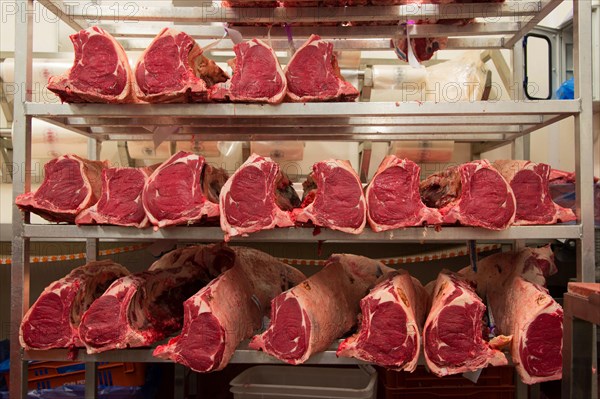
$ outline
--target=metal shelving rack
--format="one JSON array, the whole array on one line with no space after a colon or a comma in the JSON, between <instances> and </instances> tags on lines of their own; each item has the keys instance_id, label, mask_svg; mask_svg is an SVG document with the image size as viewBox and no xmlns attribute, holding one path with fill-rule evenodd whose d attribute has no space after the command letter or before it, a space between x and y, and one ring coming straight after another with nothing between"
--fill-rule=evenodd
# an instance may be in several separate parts
<instances>
[{"instance_id":1,"label":"metal shelving rack","mask_svg":"<svg viewBox=\"0 0 600 399\"><path fill-rule=\"evenodd\" d=\"M17 0L15 80L20 90L15 96L13 135L15 173L13 187L14 197L31 189L31 120L38 118L90 137L89 158L97 157L100 143L105 140L146 140L153 135L146 126L177 125L182 128L168 140L187 140L193 135L209 135L212 140L326 140L376 141L389 140L451 140L474 143L475 154L512 142L514 158L526 158L527 134L568 117L574 117L577 184L577 225L512 227L500 232L464 227L445 227L440 230L415 228L382 233L365 232L359 237L326 230L314 237L310 229L294 228L263 232L238 240L247 242L260 241L308 242L321 240L343 242L461 242L467 239L508 242L518 245L528 240L568 238L577 240L577 279L586 283L594 280L593 176L591 68L591 40L590 1L574 0L575 101L524 102L519 86L522 81L520 39L559 4L561 0L509 1L502 3L391 6L387 7L348 7L280 9L223 9L217 3L205 4L183 0L166 7L163 2L145 2L160 5L131 7L133 3L117 2L108 7L91 1L93 11L83 3L54 0ZM61 104L32 104L31 87L33 20L41 5L45 7L74 29L79 30L94 24L102 26L131 50L144 48L161 27L170 23L195 37L201 44L222 37L223 28L210 23L244 21L262 23L303 22L394 21L478 18L466 28L447 25L407 25L412 37L450 36L448 49L512 49L516 101L455 103L368 103L282 104L277 106L234 104L137 105ZM29 247L31 239L86 238L88 259L95 259L99 240L144 240L175 239L185 241L220 241L223 233L217 228L177 227L158 231L96 226L34 225L14 205L11 286L11 368L10 397L15 399L27 396L27 360L65 360L66 351L22 351L18 340L20 322L29 305ZM376 50L389 49L389 39L401 28L393 26L335 26L293 27L294 35L304 37L315 32L333 41L337 49ZM582 381L571 357L585 358L585 365L595 366L595 344L570 349L564 359L563 397L591 397L598 390L593 381ZM95 398L95 362L114 360L157 361L148 349L134 349L89 356L80 351L78 359L86 362L86 398ZM238 28L247 37L269 38L274 48L284 50L288 48L286 32L280 27L246 26ZM265 354L249 350L242 344L232 362L256 363L273 362ZM312 358L311 362L322 364L345 364L357 362L339 358L331 350ZM213 51L232 49L230 41L222 41ZM585 336L595 336L595 327L590 326Z\"/></svg>"}]
</instances>

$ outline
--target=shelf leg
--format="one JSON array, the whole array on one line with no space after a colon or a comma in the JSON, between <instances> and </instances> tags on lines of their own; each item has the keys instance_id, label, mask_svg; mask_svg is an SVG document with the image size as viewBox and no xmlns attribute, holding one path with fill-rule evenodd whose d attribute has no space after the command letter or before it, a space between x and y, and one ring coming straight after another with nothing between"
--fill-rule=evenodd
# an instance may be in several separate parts
<instances>
[{"instance_id":1,"label":"shelf leg","mask_svg":"<svg viewBox=\"0 0 600 399\"><path fill-rule=\"evenodd\" d=\"M97 364L94 362L85 362L85 399L97 399L97 384L98 380L97 373ZM98 254L98 247L99 239L86 239L86 262L96 261ZM100 142L94 139L88 139L88 158L91 160L99 160L101 148Z\"/></svg>"},{"instance_id":2,"label":"shelf leg","mask_svg":"<svg viewBox=\"0 0 600 399\"><path fill-rule=\"evenodd\" d=\"M582 226L581 239L577 241L577 280L584 282L595 282L595 239L593 199L593 128L592 105L592 39L591 2L586 0L574 0L573 5L573 45L575 96L580 101L581 111L574 117L575 135L576 208L577 220ZM563 398L591 398L598 396L597 377L597 348L596 325L572 317L568 295L565 295L565 309L563 355L563 377L562 388Z\"/></svg>"},{"instance_id":3,"label":"shelf leg","mask_svg":"<svg viewBox=\"0 0 600 399\"><path fill-rule=\"evenodd\" d=\"M90 262L95 261L97 260L98 252L98 239L86 239L86 262Z\"/></svg>"},{"instance_id":4,"label":"shelf leg","mask_svg":"<svg viewBox=\"0 0 600 399\"><path fill-rule=\"evenodd\" d=\"M595 354L597 350L596 335L596 330L597 326L588 321L577 318L573 316L573 307L572 298L569 294L564 296L563 349L563 365L562 398L596 398L598 395L596 359Z\"/></svg>"},{"instance_id":5,"label":"shelf leg","mask_svg":"<svg viewBox=\"0 0 600 399\"><path fill-rule=\"evenodd\" d=\"M13 231L11 277L11 286L10 363L10 388L9 397L13 399L26 398L27 394L28 374L27 362L23 361L22 352L19 340L19 329L21 321L29 306L29 290L30 272L29 268L30 240L24 237L24 222L29 223L29 214L24 215L14 204L16 197L31 189L31 117L26 116L24 104L32 99L32 45L34 5L33 0L20 0L15 2L18 11L16 16L15 27L15 84L18 89L14 97L13 151L13 206L12 221Z\"/></svg>"},{"instance_id":6,"label":"shelf leg","mask_svg":"<svg viewBox=\"0 0 600 399\"><path fill-rule=\"evenodd\" d=\"M515 369L515 377L514 375L516 389L515 390L515 399L527 399L528 397L528 385L522 382L518 374Z\"/></svg>"},{"instance_id":7,"label":"shelf leg","mask_svg":"<svg viewBox=\"0 0 600 399\"><path fill-rule=\"evenodd\" d=\"M85 362L85 399L97 399L97 364L94 362Z\"/></svg>"},{"instance_id":8,"label":"shelf leg","mask_svg":"<svg viewBox=\"0 0 600 399\"><path fill-rule=\"evenodd\" d=\"M593 149L592 85L590 83L592 79L591 14L591 1L577 0L573 3L574 22L573 33L574 44L575 98L579 98L581 105L581 112L574 117L575 127L575 170L577 179L576 184L576 211L579 221L582 225L582 238L577 241L577 280L584 282L595 282L595 239L594 218Z\"/></svg>"},{"instance_id":9,"label":"shelf leg","mask_svg":"<svg viewBox=\"0 0 600 399\"><path fill-rule=\"evenodd\" d=\"M184 366L178 364L174 364L174 383L173 390L174 398L183 398L185 394L185 371L186 371Z\"/></svg>"}]
</instances>

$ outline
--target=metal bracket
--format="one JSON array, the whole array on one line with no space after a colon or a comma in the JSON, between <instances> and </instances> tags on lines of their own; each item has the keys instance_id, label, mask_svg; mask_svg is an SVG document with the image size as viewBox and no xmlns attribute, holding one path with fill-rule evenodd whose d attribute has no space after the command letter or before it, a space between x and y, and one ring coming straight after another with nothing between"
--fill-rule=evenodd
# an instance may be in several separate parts
<instances>
[{"instance_id":1,"label":"metal bracket","mask_svg":"<svg viewBox=\"0 0 600 399\"><path fill-rule=\"evenodd\" d=\"M368 182L369 174L369 170L372 152L372 143L369 141L365 141L360 143L359 148L359 152L360 162L359 166L361 182L366 183Z\"/></svg>"},{"instance_id":2,"label":"metal bracket","mask_svg":"<svg viewBox=\"0 0 600 399\"><path fill-rule=\"evenodd\" d=\"M371 97L373 85L373 69L372 65L367 65L362 76L358 78L362 80L362 86L359 101L364 102L369 102Z\"/></svg>"},{"instance_id":3,"label":"metal bracket","mask_svg":"<svg viewBox=\"0 0 600 399\"><path fill-rule=\"evenodd\" d=\"M126 141L119 141L117 147L118 145L118 154L120 163L122 167L129 167L134 166L134 162L130 156L128 149L128 146Z\"/></svg>"},{"instance_id":4,"label":"metal bracket","mask_svg":"<svg viewBox=\"0 0 600 399\"><path fill-rule=\"evenodd\" d=\"M13 161L13 148L12 141L11 137L2 137L0 134L0 154L3 167L2 168L2 183L12 183L14 177L12 176L14 168Z\"/></svg>"}]
</instances>

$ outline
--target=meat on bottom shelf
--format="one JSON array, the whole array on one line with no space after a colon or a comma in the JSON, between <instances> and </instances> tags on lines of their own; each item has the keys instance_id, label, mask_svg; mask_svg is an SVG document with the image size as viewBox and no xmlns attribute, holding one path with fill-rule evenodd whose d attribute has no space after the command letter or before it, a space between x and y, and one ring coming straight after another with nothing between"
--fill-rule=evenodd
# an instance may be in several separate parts
<instances>
[{"instance_id":1,"label":"meat on bottom shelf","mask_svg":"<svg viewBox=\"0 0 600 399\"><path fill-rule=\"evenodd\" d=\"M272 159L254 154L230 176L224 169L209 165L203 156L181 150L161 164L143 168L110 168L106 162L90 161L71 155L64 155L46 164L44 181L37 191L23 194L15 202L22 210L36 213L50 221L84 224L110 224L142 228L152 224L155 229L178 225L221 226L225 239L279 227L322 227L351 234L361 234L368 223L375 232L408 227L456 225L480 227L493 230L504 230L513 225L540 225L575 221L574 211L555 204L549 194L549 165L520 161L495 161L479 160L448 168L419 182L420 167L411 161L390 155L384 158L376 174L365 188L349 162L333 159L317 162L303 184L303 195L300 199L290 180Z\"/></svg>"},{"instance_id":2,"label":"meat on bottom shelf","mask_svg":"<svg viewBox=\"0 0 600 399\"><path fill-rule=\"evenodd\" d=\"M86 348L89 353L149 345L173 333L178 335L155 349L154 356L170 359L201 372L220 370L225 367L241 341L250 337L250 348L261 350L290 364L302 364L312 356L330 348L335 341L344 338L337 350L338 356L354 357L394 370L413 371L422 349L429 370L439 377L506 363L508 352L522 380L528 384L559 379L562 375L562 309L544 288L546 278L557 271L550 246L491 255L480 260L477 272L468 267L457 273L444 271L425 288L405 271L384 266L381 262L358 255L336 254L331 256L324 267L308 278L295 269L258 250L222 244L181 247L165 255L144 272L130 275L125 268L108 261L94 262L76 269L67 277L51 284L31 307L21 325L21 344L25 349Z\"/></svg>"}]
</instances>

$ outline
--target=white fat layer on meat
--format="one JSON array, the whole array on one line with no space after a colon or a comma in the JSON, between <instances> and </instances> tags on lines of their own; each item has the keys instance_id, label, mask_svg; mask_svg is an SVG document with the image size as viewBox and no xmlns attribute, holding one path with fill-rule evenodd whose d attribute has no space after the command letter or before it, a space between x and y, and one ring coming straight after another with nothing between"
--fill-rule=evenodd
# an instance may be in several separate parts
<instances>
[{"instance_id":1,"label":"white fat layer on meat","mask_svg":"<svg viewBox=\"0 0 600 399\"><path fill-rule=\"evenodd\" d=\"M85 164L76 158L74 158L68 155L66 155L64 159L70 159L75 161L79 163L80 173L83 179L84 186L88 190L85 199L79 204L78 209L81 210L80 206L82 205L80 204L88 204L91 198L93 193L91 184L85 173ZM79 194L79 189L78 192Z\"/></svg>"},{"instance_id":2,"label":"white fat layer on meat","mask_svg":"<svg viewBox=\"0 0 600 399\"><path fill-rule=\"evenodd\" d=\"M133 276L126 276L118 279L113 282L105 292L102 296L109 295L116 296L120 293L126 291L137 283L137 279Z\"/></svg>"}]
</instances>

